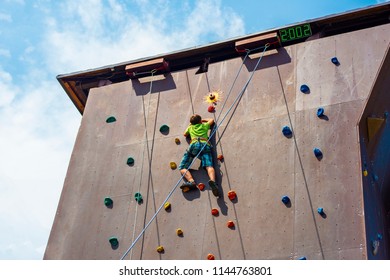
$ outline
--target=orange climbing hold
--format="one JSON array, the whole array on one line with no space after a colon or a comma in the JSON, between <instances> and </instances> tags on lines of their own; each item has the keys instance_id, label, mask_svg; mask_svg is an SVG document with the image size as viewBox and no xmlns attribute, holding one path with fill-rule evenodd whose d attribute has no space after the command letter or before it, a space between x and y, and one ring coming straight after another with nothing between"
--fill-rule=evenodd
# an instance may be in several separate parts
<instances>
[{"instance_id":1,"label":"orange climbing hold","mask_svg":"<svg viewBox=\"0 0 390 280\"><path fill-rule=\"evenodd\" d=\"M198 185L198 189L202 191L204 190L205 186L203 183L199 183Z\"/></svg>"},{"instance_id":2,"label":"orange climbing hold","mask_svg":"<svg viewBox=\"0 0 390 280\"><path fill-rule=\"evenodd\" d=\"M214 208L212 208L211 213L213 216L217 216L219 213L218 209Z\"/></svg>"},{"instance_id":3,"label":"orange climbing hold","mask_svg":"<svg viewBox=\"0 0 390 280\"><path fill-rule=\"evenodd\" d=\"M222 154L219 154L217 157L218 160L221 161L225 158L224 157Z\"/></svg>"},{"instance_id":4,"label":"orange climbing hold","mask_svg":"<svg viewBox=\"0 0 390 280\"><path fill-rule=\"evenodd\" d=\"M234 222L232 221L228 221L227 223L227 227L232 228L235 226Z\"/></svg>"},{"instance_id":5,"label":"orange climbing hold","mask_svg":"<svg viewBox=\"0 0 390 280\"><path fill-rule=\"evenodd\" d=\"M176 229L176 234L179 236L183 235L183 230L181 228L177 228L179 229Z\"/></svg>"},{"instance_id":6,"label":"orange climbing hold","mask_svg":"<svg viewBox=\"0 0 390 280\"><path fill-rule=\"evenodd\" d=\"M181 142L179 138L175 138L175 142L176 144L180 144Z\"/></svg>"},{"instance_id":7,"label":"orange climbing hold","mask_svg":"<svg viewBox=\"0 0 390 280\"><path fill-rule=\"evenodd\" d=\"M228 192L228 196L230 200L232 200L236 199L237 195L235 191L233 190L232 190Z\"/></svg>"},{"instance_id":8,"label":"orange climbing hold","mask_svg":"<svg viewBox=\"0 0 390 280\"><path fill-rule=\"evenodd\" d=\"M157 250L158 253L163 253L164 251L164 247L162 246L158 246L156 250Z\"/></svg>"},{"instance_id":9,"label":"orange climbing hold","mask_svg":"<svg viewBox=\"0 0 390 280\"><path fill-rule=\"evenodd\" d=\"M215 258L213 254L208 254L207 257L208 260L215 260Z\"/></svg>"}]
</instances>

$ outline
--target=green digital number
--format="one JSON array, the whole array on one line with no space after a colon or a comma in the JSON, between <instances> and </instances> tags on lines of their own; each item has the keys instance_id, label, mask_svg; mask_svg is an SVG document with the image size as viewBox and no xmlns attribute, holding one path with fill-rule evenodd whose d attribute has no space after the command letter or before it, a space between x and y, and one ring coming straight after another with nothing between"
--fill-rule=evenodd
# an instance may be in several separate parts
<instances>
[{"instance_id":1,"label":"green digital number","mask_svg":"<svg viewBox=\"0 0 390 280\"><path fill-rule=\"evenodd\" d=\"M283 29L279 31L281 39L281 42L285 42L293 40L295 40L308 37L312 35L310 24L304 24L306 25L302 25Z\"/></svg>"}]
</instances>

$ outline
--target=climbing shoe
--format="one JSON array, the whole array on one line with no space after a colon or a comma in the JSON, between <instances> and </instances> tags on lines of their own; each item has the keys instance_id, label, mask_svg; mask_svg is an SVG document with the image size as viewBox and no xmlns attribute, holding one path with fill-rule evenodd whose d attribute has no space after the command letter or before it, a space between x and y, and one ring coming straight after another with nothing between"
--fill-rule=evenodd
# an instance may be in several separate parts
<instances>
[{"instance_id":1,"label":"climbing shoe","mask_svg":"<svg viewBox=\"0 0 390 280\"><path fill-rule=\"evenodd\" d=\"M218 188L215 182L211 180L209 180L208 183L211 189L214 196L219 197L219 193Z\"/></svg>"},{"instance_id":2,"label":"climbing shoe","mask_svg":"<svg viewBox=\"0 0 390 280\"><path fill-rule=\"evenodd\" d=\"M197 188L196 185L197 184L193 181L194 182L187 182L183 183L180 187L184 193Z\"/></svg>"}]
</instances>

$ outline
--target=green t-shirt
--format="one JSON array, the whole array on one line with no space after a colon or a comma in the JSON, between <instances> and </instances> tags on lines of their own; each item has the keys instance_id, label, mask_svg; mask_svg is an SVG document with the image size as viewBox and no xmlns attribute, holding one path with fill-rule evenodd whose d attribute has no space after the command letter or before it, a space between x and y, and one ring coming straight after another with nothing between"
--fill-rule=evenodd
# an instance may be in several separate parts
<instances>
[{"instance_id":1,"label":"green t-shirt","mask_svg":"<svg viewBox=\"0 0 390 280\"><path fill-rule=\"evenodd\" d=\"M210 124L206 122L207 123L204 123L193 125L188 126L188 127L185 132L185 134L189 134L191 138L191 139L201 137L199 138L204 138L203 142L205 142L205 139L208 139L208 131L210 128Z\"/></svg>"}]
</instances>

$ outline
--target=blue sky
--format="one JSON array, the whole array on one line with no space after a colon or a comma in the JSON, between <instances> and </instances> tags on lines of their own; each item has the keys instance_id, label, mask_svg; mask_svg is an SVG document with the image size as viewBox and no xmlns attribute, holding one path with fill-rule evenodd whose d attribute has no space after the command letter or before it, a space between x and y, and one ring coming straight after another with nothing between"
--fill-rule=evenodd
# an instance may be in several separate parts
<instances>
[{"instance_id":1,"label":"blue sky","mask_svg":"<svg viewBox=\"0 0 390 280\"><path fill-rule=\"evenodd\" d=\"M373 0L328 0L324 1L302 0L291 1L287 0L270 1L228 0L171 1L155 0L64 0L60 1L42 0L0 0L0 192L1 196L0 211L0 259L42 259L58 203L71 154L81 119L80 115L55 78L57 74L63 74L173 51L257 32L276 27L385 2Z\"/></svg>"}]
</instances>

